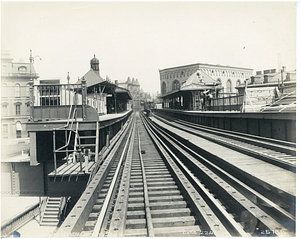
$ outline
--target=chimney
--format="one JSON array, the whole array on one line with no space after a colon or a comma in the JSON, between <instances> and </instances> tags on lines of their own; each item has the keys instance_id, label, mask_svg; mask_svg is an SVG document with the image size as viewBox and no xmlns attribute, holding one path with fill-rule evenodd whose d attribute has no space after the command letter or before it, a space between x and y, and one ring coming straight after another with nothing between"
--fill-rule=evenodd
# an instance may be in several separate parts
<instances>
[{"instance_id":1,"label":"chimney","mask_svg":"<svg viewBox=\"0 0 300 239\"><path fill-rule=\"evenodd\" d=\"M115 80L115 85L118 85L118 80Z\"/></svg>"}]
</instances>

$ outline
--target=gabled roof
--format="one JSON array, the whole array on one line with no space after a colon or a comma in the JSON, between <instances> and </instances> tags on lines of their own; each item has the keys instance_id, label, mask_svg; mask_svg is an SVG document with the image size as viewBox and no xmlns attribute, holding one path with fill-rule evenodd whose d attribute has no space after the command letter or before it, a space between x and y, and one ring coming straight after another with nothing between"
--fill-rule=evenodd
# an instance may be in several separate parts
<instances>
[{"instance_id":1,"label":"gabled roof","mask_svg":"<svg viewBox=\"0 0 300 239\"><path fill-rule=\"evenodd\" d=\"M86 82L87 87L89 87L100 83L104 81L104 80L101 76L97 75L93 69L90 69L82 78L77 81L76 84L80 84L83 77L85 77L83 78L87 81Z\"/></svg>"},{"instance_id":2,"label":"gabled roof","mask_svg":"<svg viewBox=\"0 0 300 239\"><path fill-rule=\"evenodd\" d=\"M183 86L187 86L191 84L213 84L217 82L213 79L213 78L209 76L205 73L201 71L196 71L198 72L193 73L187 80L183 85Z\"/></svg>"}]
</instances>

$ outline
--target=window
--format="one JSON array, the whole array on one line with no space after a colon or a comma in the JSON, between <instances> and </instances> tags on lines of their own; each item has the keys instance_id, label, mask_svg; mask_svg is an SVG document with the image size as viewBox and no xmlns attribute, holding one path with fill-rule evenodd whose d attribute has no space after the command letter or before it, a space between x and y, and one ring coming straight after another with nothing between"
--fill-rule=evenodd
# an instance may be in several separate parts
<instances>
[{"instance_id":1,"label":"window","mask_svg":"<svg viewBox=\"0 0 300 239\"><path fill-rule=\"evenodd\" d=\"M20 104L17 104L16 107L16 115L20 115Z\"/></svg>"},{"instance_id":2,"label":"window","mask_svg":"<svg viewBox=\"0 0 300 239\"><path fill-rule=\"evenodd\" d=\"M166 84L167 83L163 82L161 88L162 95L163 94L167 93L166 92Z\"/></svg>"},{"instance_id":3,"label":"window","mask_svg":"<svg viewBox=\"0 0 300 239\"><path fill-rule=\"evenodd\" d=\"M8 124L3 124L2 127L2 134L3 138L7 139L8 137Z\"/></svg>"},{"instance_id":4,"label":"window","mask_svg":"<svg viewBox=\"0 0 300 239\"><path fill-rule=\"evenodd\" d=\"M7 116L8 112L7 104L3 104L2 107L2 114L3 116Z\"/></svg>"},{"instance_id":5,"label":"window","mask_svg":"<svg viewBox=\"0 0 300 239\"><path fill-rule=\"evenodd\" d=\"M2 93L1 91L2 95L1 93L2 97L7 97L7 86L4 82L2 85Z\"/></svg>"},{"instance_id":6,"label":"window","mask_svg":"<svg viewBox=\"0 0 300 239\"><path fill-rule=\"evenodd\" d=\"M228 79L226 83L226 92L232 92L232 84L230 79Z\"/></svg>"},{"instance_id":7,"label":"window","mask_svg":"<svg viewBox=\"0 0 300 239\"><path fill-rule=\"evenodd\" d=\"M172 90L175 90L180 89L180 84L178 80L174 80L176 81L173 81Z\"/></svg>"},{"instance_id":8,"label":"window","mask_svg":"<svg viewBox=\"0 0 300 239\"><path fill-rule=\"evenodd\" d=\"M24 66L22 66L18 68L18 72L21 74L25 74L27 72L27 68Z\"/></svg>"},{"instance_id":9,"label":"window","mask_svg":"<svg viewBox=\"0 0 300 239\"><path fill-rule=\"evenodd\" d=\"M237 88L241 83L239 79L238 79L236 83ZM237 94L238 93L238 89L236 89Z\"/></svg>"},{"instance_id":10,"label":"window","mask_svg":"<svg viewBox=\"0 0 300 239\"><path fill-rule=\"evenodd\" d=\"M21 138L22 127L21 122L17 121L19 122L16 122L16 138Z\"/></svg>"},{"instance_id":11,"label":"window","mask_svg":"<svg viewBox=\"0 0 300 239\"><path fill-rule=\"evenodd\" d=\"M15 97L20 97L21 96L20 91L20 84L16 83L18 84L15 84Z\"/></svg>"}]
</instances>

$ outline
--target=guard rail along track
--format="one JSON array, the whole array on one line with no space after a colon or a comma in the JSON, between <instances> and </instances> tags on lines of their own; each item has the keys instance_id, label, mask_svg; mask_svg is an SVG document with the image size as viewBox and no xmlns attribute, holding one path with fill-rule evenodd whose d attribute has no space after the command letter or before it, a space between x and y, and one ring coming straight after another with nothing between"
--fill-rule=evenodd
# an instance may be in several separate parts
<instances>
[{"instance_id":1,"label":"guard rail along track","mask_svg":"<svg viewBox=\"0 0 300 239\"><path fill-rule=\"evenodd\" d=\"M106 158L95 176L57 232L55 236L90 236L94 237L139 236L215 236L219 237L242 236L246 237L264 234L273 234L279 236L294 236L294 216L279 207L232 176L227 172L214 165L208 160L187 147L170 135L155 126L141 114L136 113L120 140L119 146L114 147L113 152ZM253 195L264 203L255 204L251 199ZM284 226L279 222L285 222Z\"/></svg>"}]
</instances>

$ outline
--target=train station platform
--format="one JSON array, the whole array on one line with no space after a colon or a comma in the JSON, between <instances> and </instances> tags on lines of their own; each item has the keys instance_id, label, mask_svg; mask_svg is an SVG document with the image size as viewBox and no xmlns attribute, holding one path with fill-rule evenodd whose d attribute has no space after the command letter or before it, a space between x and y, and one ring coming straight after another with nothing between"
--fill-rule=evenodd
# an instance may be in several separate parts
<instances>
[{"instance_id":1,"label":"train station platform","mask_svg":"<svg viewBox=\"0 0 300 239\"><path fill-rule=\"evenodd\" d=\"M184 140L189 142L193 147L198 148L207 155L216 159L220 160L226 169L233 171L240 175L249 183L258 185L266 191L279 195L290 200L294 200L296 195L296 175L295 173L266 162L228 148L207 140L198 136L193 135L184 131L166 124L159 120L153 117L150 119L162 127L174 133Z\"/></svg>"}]
</instances>

